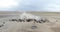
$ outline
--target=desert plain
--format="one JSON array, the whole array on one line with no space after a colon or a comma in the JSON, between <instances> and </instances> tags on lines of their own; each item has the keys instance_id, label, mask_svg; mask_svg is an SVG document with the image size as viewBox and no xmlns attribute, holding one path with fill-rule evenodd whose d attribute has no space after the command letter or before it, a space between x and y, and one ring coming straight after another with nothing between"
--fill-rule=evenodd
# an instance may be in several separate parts
<instances>
[{"instance_id":1,"label":"desert plain","mask_svg":"<svg viewBox=\"0 0 60 32\"><path fill-rule=\"evenodd\" d=\"M43 23L35 23L35 24L32 22L18 22L14 21L16 22L10 21L8 20L13 18L18 19L19 18L19 14L20 15L24 12L1 12L0 15L0 25L4 24L2 23L5 22L4 26L0 27L0 32L60 32L60 12L25 12L28 13L38 16L45 18L49 20L49 22ZM35 29L30 28L34 25L38 27Z\"/></svg>"}]
</instances>

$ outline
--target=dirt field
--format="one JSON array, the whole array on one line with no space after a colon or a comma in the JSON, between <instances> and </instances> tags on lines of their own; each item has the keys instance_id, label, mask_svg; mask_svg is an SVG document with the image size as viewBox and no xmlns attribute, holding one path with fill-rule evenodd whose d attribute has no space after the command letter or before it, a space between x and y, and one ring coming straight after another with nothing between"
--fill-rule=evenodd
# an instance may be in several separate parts
<instances>
[{"instance_id":1,"label":"dirt field","mask_svg":"<svg viewBox=\"0 0 60 32\"><path fill-rule=\"evenodd\" d=\"M28 23L28 22L12 22L12 21L7 21L12 18L11 17L13 17L10 13L10 16L9 17L5 17L5 16L3 18L0 18L0 22L1 22L0 25L2 22L6 22L3 27L0 27L0 32L60 32L60 13L51 13L49 12L49 13L44 12L44 13L37 12L35 13L35 12L32 13L31 11L31 14L40 16L41 17L47 18L50 22L47 23L35 23L35 26L37 26L37 28L36 29L33 29L31 27L34 26L34 23L33 22ZM17 13L17 15L19 15L19 13ZM13 13L14 15L16 15L16 14ZM14 16L15 18L16 16ZM4 20L3 18L5 18ZM10 17L10 16L12 16ZM3 15L3 14L2 14ZM2 19L3 19L3 20Z\"/></svg>"}]
</instances>

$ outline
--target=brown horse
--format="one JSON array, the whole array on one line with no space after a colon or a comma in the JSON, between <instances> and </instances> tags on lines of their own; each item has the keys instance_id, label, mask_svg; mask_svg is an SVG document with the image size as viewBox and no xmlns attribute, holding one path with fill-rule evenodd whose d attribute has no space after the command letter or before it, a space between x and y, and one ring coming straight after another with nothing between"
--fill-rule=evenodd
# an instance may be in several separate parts
<instances>
[{"instance_id":1,"label":"brown horse","mask_svg":"<svg viewBox=\"0 0 60 32\"><path fill-rule=\"evenodd\" d=\"M22 19L18 19L19 22L26 22Z\"/></svg>"},{"instance_id":2,"label":"brown horse","mask_svg":"<svg viewBox=\"0 0 60 32\"><path fill-rule=\"evenodd\" d=\"M12 21L17 21L17 19L11 19L13 20L9 20Z\"/></svg>"},{"instance_id":3,"label":"brown horse","mask_svg":"<svg viewBox=\"0 0 60 32\"><path fill-rule=\"evenodd\" d=\"M33 19L26 19L27 22L29 22L33 21Z\"/></svg>"}]
</instances>

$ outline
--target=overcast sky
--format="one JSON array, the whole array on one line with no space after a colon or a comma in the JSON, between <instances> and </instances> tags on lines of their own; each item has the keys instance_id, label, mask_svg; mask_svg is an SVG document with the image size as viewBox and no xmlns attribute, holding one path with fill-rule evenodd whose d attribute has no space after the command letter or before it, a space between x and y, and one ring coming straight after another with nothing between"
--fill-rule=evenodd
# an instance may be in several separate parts
<instances>
[{"instance_id":1,"label":"overcast sky","mask_svg":"<svg viewBox=\"0 0 60 32\"><path fill-rule=\"evenodd\" d=\"M54 12L60 12L60 0L0 0L0 11L41 11Z\"/></svg>"}]
</instances>

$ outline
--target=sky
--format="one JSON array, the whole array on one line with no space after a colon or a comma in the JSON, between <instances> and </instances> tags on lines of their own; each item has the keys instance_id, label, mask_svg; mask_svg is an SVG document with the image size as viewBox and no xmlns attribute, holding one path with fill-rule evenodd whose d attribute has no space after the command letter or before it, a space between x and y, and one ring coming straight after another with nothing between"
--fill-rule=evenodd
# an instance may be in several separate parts
<instances>
[{"instance_id":1,"label":"sky","mask_svg":"<svg viewBox=\"0 0 60 32\"><path fill-rule=\"evenodd\" d=\"M60 12L60 0L0 0L0 11L36 11L49 12Z\"/></svg>"}]
</instances>

